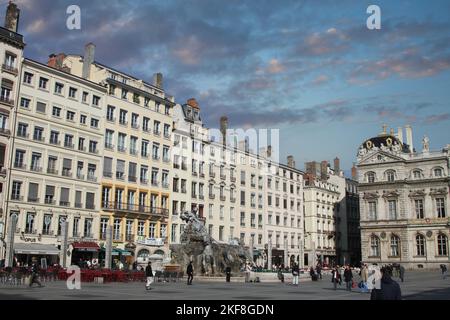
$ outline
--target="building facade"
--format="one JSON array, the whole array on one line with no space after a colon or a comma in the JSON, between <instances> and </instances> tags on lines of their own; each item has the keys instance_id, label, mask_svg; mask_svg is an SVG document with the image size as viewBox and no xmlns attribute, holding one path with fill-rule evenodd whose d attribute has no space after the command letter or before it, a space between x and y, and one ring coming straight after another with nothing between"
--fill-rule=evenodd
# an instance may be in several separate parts
<instances>
[{"instance_id":1,"label":"building facade","mask_svg":"<svg viewBox=\"0 0 450 320\"><path fill-rule=\"evenodd\" d=\"M422 151L416 151L413 146L412 127L406 126L406 142L403 141L403 131L400 127L397 134L387 133L385 128L381 134L365 141L358 150L358 172L361 218L362 261L372 263L400 263L408 268L438 268L441 263L449 263L449 237L450 221L448 216L449 208L449 175L450 153L449 145L438 151L430 151L428 138L424 137Z\"/></svg>"}]
</instances>

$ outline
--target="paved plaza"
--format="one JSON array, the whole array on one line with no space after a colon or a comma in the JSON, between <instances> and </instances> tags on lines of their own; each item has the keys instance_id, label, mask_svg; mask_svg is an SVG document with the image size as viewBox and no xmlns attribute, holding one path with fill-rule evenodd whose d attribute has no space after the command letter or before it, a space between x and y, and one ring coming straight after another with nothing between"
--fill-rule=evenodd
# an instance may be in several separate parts
<instances>
[{"instance_id":1,"label":"paved plaza","mask_svg":"<svg viewBox=\"0 0 450 320\"><path fill-rule=\"evenodd\" d=\"M155 283L152 290L146 291L143 283L113 283L103 284L83 283L81 290L68 290L64 281L48 282L44 288L37 288L17 287L6 285L0 285L0 300L15 299L39 299L43 300L54 299L60 300L89 299L116 300L141 299L153 300L157 299L170 300L237 300L241 299L258 300L268 300L272 299L287 300L369 300L370 294L359 293L355 288L352 292L346 292L344 283L337 291L333 290L329 275L317 282L303 281L298 287L278 282L264 283L222 282L194 281L193 286L187 286L185 282L171 283ZM419 299L429 299L450 300L450 278L443 280L439 272L408 272L404 283L400 283L404 299L408 300Z\"/></svg>"}]
</instances>

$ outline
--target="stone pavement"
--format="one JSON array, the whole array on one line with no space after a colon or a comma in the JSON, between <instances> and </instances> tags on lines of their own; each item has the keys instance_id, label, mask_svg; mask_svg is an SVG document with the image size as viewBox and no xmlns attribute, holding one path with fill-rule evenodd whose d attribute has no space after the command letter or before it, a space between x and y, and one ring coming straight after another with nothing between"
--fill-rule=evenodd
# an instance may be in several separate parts
<instances>
[{"instance_id":1,"label":"stone pavement","mask_svg":"<svg viewBox=\"0 0 450 320\"><path fill-rule=\"evenodd\" d=\"M326 275L323 280L316 282L309 281L301 282L299 286L293 286L287 283L251 283L235 282L227 283L198 281L194 278L193 286L187 286L185 282L173 283L154 283L152 290L146 291L143 283L112 283L104 284L82 283L82 290L68 290L64 282L60 281L46 283L46 287L42 288L13 287L6 285L0 285L0 300L17 299L50 299L63 300L86 299L119 300L137 299L156 300L160 299L167 300L233 300L237 299L252 300L268 300L272 299L281 300L369 300L371 295L360 293L355 289L351 292L346 292L344 283L337 291L333 290L330 276ZM404 284L400 282L404 299L440 299L450 300L450 277L443 281L438 271L434 272L407 272ZM359 275L354 279L359 281Z\"/></svg>"}]
</instances>

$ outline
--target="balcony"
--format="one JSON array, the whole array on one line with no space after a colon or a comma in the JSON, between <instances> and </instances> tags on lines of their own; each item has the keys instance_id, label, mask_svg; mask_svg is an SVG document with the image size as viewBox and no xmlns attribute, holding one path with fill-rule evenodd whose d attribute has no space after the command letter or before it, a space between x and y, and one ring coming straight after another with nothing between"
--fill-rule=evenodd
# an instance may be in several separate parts
<instances>
[{"instance_id":1,"label":"balcony","mask_svg":"<svg viewBox=\"0 0 450 320\"><path fill-rule=\"evenodd\" d=\"M138 155L138 153L137 149L130 149L130 154L133 155Z\"/></svg>"},{"instance_id":2,"label":"balcony","mask_svg":"<svg viewBox=\"0 0 450 320\"><path fill-rule=\"evenodd\" d=\"M33 230L26 228L24 232L26 234L31 234L35 235L37 234L37 230L33 229L35 230Z\"/></svg>"},{"instance_id":3,"label":"balcony","mask_svg":"<svg viewBox=\"0 0 450 320\"><path fill-rule=\"evenodd\" d=\"M86 152L86 147L80 146L78 147L78 151Z\"/></svg>"},{"instance_id":4,"label":"balcony","mask_svg":"<svg viewBox=\"0 0 450 320\"><path fill-rule=\"evenodd\" d=\"M103 175L103 177L108 178L112 178L113 174L112 172L105 172L104 170Z\"/></svg>"},{"instance_id":5,"label":"balcony","mask_svg":"<svg viewBox=\"0 0 450 320\"><path fill-rule=\"evenodd\" d=\"M89 147L89 152L94 154L98 154L99 150L98 149L90 148Z\"/></svg>"},{"instance_id":6,"label":"balcony","mask_svg":"<svg viewBox=\"0 0 450 320\"><path fill-rule=\"evenodd\" d=\"M236 198L232 197L230 197L230 201L233 203L237 202L236 201Z\"/></svg>"},{"instance_id":7,"label":"balcony","mask_svg":"<svg viewBox=\"0 0 450 320\"><path fill-rule=\"evenodd\" d=\"M26 165L22 163L14 163L14 168L19 169L26 170Z\"/></svg>"},{"instance_id":8,"label":"balcony","mask_svg":"<svg viewBox=\"0 0 450 320\"><path fill-rule=\"evenodd\" d=\"M200 172L199 175L200 178L204 178L205 176L204 172Z\"/></svg>"},{"instance_id":9,"label":"balcony","mask_svg":"<svg viewBox=\"0 0 450 320\"><path fill-rule=\"evenodd\" d=\"M263 205L262 204L258 204L258 208L261 209L263 208Z\"/></svg>"},{"instance_id":10,"label":"balcony","mask_svg":"<svg viewBox=\"0 0 450 320\"><path fill-rule=\"evenodd\" d=\"M61 201L59 202L60 206L69 207L70 206L70 202L66 201Z\"/></svg>"},{"instance_id":11,"label":"balcony","mask_svg":"<svg viewBox=\"0 0 450 320\"><path fill-rule=\"evenodd\" d=\"M97 178L96 177L92 175L88 175L87 178L87 180L93 182L97 182Z\"/></svg>"},{"instance_id":12,"label":"balcony","mask_svg":"<svg viewBox=\"0 0 450 320\"><path fill-rule=\"evenodd\" d=\"M124 172L116 172L116 179L124 181L126 177L127 176L122 173Z\"/></svg>"},{"instance_id":13,"label":"balcony","mask_svg":"<svg viewBox=\"0 0 450 320\"><path fill-rule=\"evenodd\" d=\"M2 71L3 71L13 74L17 76L18 74L18 69L10 65L4 63L3 65L2 63Z\"/></svg>"},{"instance_id":14,"label":"balcony","mask_svg":"<svg viewBox=\"0 0 450 320\"><path fill-rule=\"evenodd\" d=\"M173 166L174 169L180 169L180 165L176 163L174 163Z\"/></svg>"},{"instance_id":15,"label":"balcony","mask_svg":"<svg viewBox=\"0 0 450 320\"><path fill-rule=\"evenodd\" d=\"M31 167L30 165L30 170L36 172L42 172L42 167L36 166L37 165L32 165Z\"/></svg>"},{"instance_id":16,"label":"balcony","mask_svg":"<svg viewBox=\"0 0 450 320\"><path fill-rule=\"evenodd\" d=\"M6 177L7 171L7 169L3 167L0 167L0 176L5 177Z\"/></svg>"},{"instance_id":17,"label":"balcony","mask_svg":"<svg viewBox=\"0 0 450 320\"><path fill-rule=\"evenodd\" d=\"M117 233L113 233L113 241L118 242L124 241L122 240L123 238L123 234Z\"/></svg>"},{"instance_id":18,"label":"balcony","mask_svg":"<svg viewBox=\"0 0 450 320\"><path fill-rule=\"evenodd\" d=\"M170 139L171 137L170 133L165 132L164 134L164 138L166 139Z\"/></svg>"},{"instance_id":19,"label":"balcony","mask_svg":"<svg viewBox=\"0 0 450 320\"><path fill-rule=\"evenodd\" d=\"M181 167L181 169L186 171L187 169L187 165L186 164L182 164Z\"/></svg>"},{"instance_id":20,"label":"balcony","mask_svg":"<svg viewBox=\"0 0 450 320\"><path fill-rule=\"evenodd\" d=\"M16 194L12 194L11 196L11 200L19 201L23 201L23 196Z\"/></svg>"},{"instance_id":21,"label":"balcony","mask_svg":"<svg viewBox=\"0 0 450 320\"><path fill-rule=\"evenodd\" d=\"M125 153L126 151L126 147L124 146L119 145L117 149L120 153L121 152Z\"/></svg>"},{"instance_id":22,"label":"balcony","mask_svg":"<svg viewBox=\"0 0 450 320\"><path fill-rule=\"evenodd\" d=\"M198 173L196 172L192 172L192 176L197 177L198 175Z\"/></svg>"},{"instance_id":23,"label":"balcony","mask_svg":"<svg viewBox=\"0 0 450 320\"><path fill-rule=\"evenodd\" d=\"M0 102L9 106L13 107L14 105L14 100L13 100L6 96L0 96Z\"/></svg>"},{"instance_id":24,"label":"balcony","mask_svg":"<svg viewBox=\"0 0 450 320\"><path fill-rule=\"evenodd\" d=\"M42 233L42 235L52 236L54 235L54 231L52 230L43 230Z\"/></svg>"},{"instance_id":25,"label":"balcony","mask_svg":"<svg viewBox=\"0 0 450 320\"><path fill-rule=\"evenodd\" d=\"M57 170L54 168L47 168L47 173L52 174L58 174L58 170Z\"/></svg>"},{"instance_id":26,"label":"balcony","mask_svg":"<svg viewBox=\"0 0 450 320\"><path fill-rule=\"evenodd\" d=\"M235 183L236 181L236 177L232 176L231 175L230 180L231 182Z\"/></svg>"},{"instance_id":27,"label":"balcony","mask_svg":"<svg viewBox=\"0 0 450 320\"><path fill-rule=\"evenodd\" d=\"M9 137L11 133L12 132L8 129L4 128L0 128L0 135L8 136Z\"/></svg>"},{"instance_id":28,"label":"balcony","mask_svg":"<svg viewBox=\"0 0 450 320\"><path fill-rule=\"evenodd\" d=\"M89 203L86 204L86 209L88 209L95 210L95 206L96 205ZM83 205L81 204L80 204L81 206Z\"/></svg>"},{"instance_id":29,"label":"balcony","mask_svg":"<svg viewBox=\"0 0 450 320\"><path fill-rule=\"evenodd\" d=\"M75 208L83 208L83 207L82 203L75 203Z\"/></svg>"},{"instance_id":30,"label":"balcony","mask_svg":"<svg viewBox=\"0 0 450 320\"><path fill-rule=\"evenodd\" d=\"M211 178L215 178L215 173L213 172L209 172L209 175Z\"/></svg>"},{"instance_id":31,"label":"balcony","mask_svg":"<svg viewBox=\"0 0 450 320\"><path fill-rule=\"evenodd\" d=\"M205 195L201 194L197 197L201 200L204 200L204 196Z\"/></svg>"},{"instance_id":32,"label":"balcony","mask_svg":"<svg viewBox=\"0 0 450 320\"><path fill-rule=\"evenodd\" d=\"M17 136L23 138L27 139L29 138L29 134L25 132L21 131L18 131L17 134Z\"/></svg>"},{"instance_id":33,"label":"balcony","mask_svg":"<svg viewBox=\"0 0 450 320\"><path fill-rule=\"evenodd\" d=\"M116 122L116 118L115 117L107 116L106 119L108 122L112 122L115 123Z\"/></svg>"},{"instance_id":34,"label":"balcony","mask_svg":"<svg viewBox=\"0 0 450 320\"><path fill-rule=\"evenodd\" d=\"M226 175L222 174L220 176L221 181L222 180L226 180Z\"/></svg>"},{"instance_id":35,"label":"balcony","mask_svg":"<svg viewBox=\"0 0 450 320\"><path fill-rule=\"evenodd\" d=\"M251 187L254 188L256 187L256 184L255 183L251 183Z\"/></svg>"},{"instance_id":36,"label":"balcony","mask_svg":"<svg viewBox=\"0 0 450 320\"><path fill-rule=\"evenodd\" d=\"M40 135L34 135L33 138L34 141L44 142L45 141L45 137L44 137Z\"/></svg>"},{"instance_id":37,"label":"balcony","mask_svg":"<svg viewBox=\"0 0 450 320\"><path fill-rule=\"evenodd\" d=\"M137 177L135 176L129 176L128 179L129 182L136 182L137 181Z\"/></svg>"},{"instance_id":38,"label":"balcony","mask_svg":"<svg viewBox=\"0 0 450 320\"><path fill-rule=\"evenodd\" d=\"M54 139L50 139L49 143L52 145L60 145L60 141Z\"/></svg>"},{"instance_id":39,"label":"balcony","mask_svg":"<svg viewBox=\"0 0 450 320\"><path fill-rule=\"evenodd\" d=\"M76 179L83 180L84 180L84 175L80 173L77 173L76 177L78 178Z\"/></svg>"},{"instance_id":40,"label":"balcony","mask_svg":"<svg viewBox=\"0 0 450 320\"><path fill-rule=\"evenodd\" d=\"M196 194L192 194L191 196L193 199L197 199L197 195Z\"/></svg>"},{"instance_id":41,"label":"balcony","mask_svg":"<svg viewBox=\"0 0 450 320\"><path fill-rule=\"evenodd\" d=\"M226 201L226 197L224 196L220 196L220 200L222 201Z\"/></svg>"},{"instance_id":42,"label":"balcony","mask_svg":"<svg viewBox=\"0 0 450 320\"><path fill-rule=\"evenodd\" d=\"M105 143L105 149L114 150L114 145L110 143Z\"/></svg>"},{"instance_id":43,"label":"balcony","mask_svg":"<svg viewBox=\"0 0 450 320\"><path fill-rule=\"evenodd\" d=\"M64 145L65 148L74 149L74 144L73 143L65 142Z\"/></svg>"},{"instance_id":44,"label":"balcony","mask_svg":"<svg viewBox=\"0 0 450 320\"><path fill-rule=\"evenodd\" d=\"M119 118L119 124L125 126L129 125L127 124L129 123L125 120L120 120Z\"/></svg>"},{"instance_id":45,"label":"balcony","mask_svg":"<svg viewBox=\"0 0 450 320\"><path fill-rule=\"evenodd\" d=\"M169 163L170 162L170 158L166 157L163 157L163 162L165 163Z\"/></svg>"},{"instance_id":46,"label":"balcony","mask_svg":"<svg viewBox=\"0 0 450 320\"><path fill-rule=\"evenodd\" d=\"M135 236L133 235L135 234L126 234L125 239L126 241L130 242L134 241Z\"/></svg>"},{"instance_id":47,"label":"balcony","mask_svg":"<svg viewBox=\"0 0 450 320\"><path fill-rule=\"evenodd\" d=\"M72 172L66 169L65 171L63 168L62 175L63 176L68 177L72 177Z\"/></svg>"},{"instance_id":48,"label":"balcony","mask_svg":"<svg viewBox=\"0 0 450 320\"><path fill-rule=\"evenodd\" d=\"M33 203L38 203L39 202L39 198L28 197L28 202Z\"/></svg>"},{"instance_id":49,"label":"balcony","mask_svg":"<svg viewBox=\"0 0 450 320\"><path fill-rule=\"evenodd\" d=\"M215 200L215 195L213 194L209 194L209 199L213 200L214 198Z\"/></svg>"},{"instance_id":50,"label":"balcony","mask_svg":"<svg viewBox=\"0 0 450 320\"><path fill-rule=\"evenodd\" d=\"M158 187L159 184L158 181L154 180L152 180L151 183L152 186L157 187Z\"/></svg>"},{"instance_id":51,"label":"balcony","mask_svg":"<svg viewBox=\"0 0 450 320\"><path fill-rule=\"evenodd\" d=\"M163 188L165 189L169 189L169 183L167 182L163 182L162 185Z\"/></svg>"},{"instance_id":52,"label":"balcony","mask_svg":"<svg viewBox=\"0 0 450 320\"><path fill-rule=\"evenodd\" d=\"M148 185L149 180L144 178L141 178L140 181L140 183L144 185Z\"/></svg>"},{"instance_id":53,"label":"balcony","mask_svg":"<svg viewBox=\"0 0 450 320\"><path fill-rule=\"evenodd\" d=\"M169 214L169 210L165 208L160 208L148 206L132 204L131 203L111 202L102 202L102 208L104 211L119 212L127 212L143 214L162 217L168 217Z\"/></svg>"},{"instance_id":54,"label":"balcony","mask_svg":"<svg viewBox=\"0 0 450 320\"><path fill-rule=\"evenodd\" d=\"M131 125L132 128L135 129L139 129L139 124L134 122L132 122Z\"/></svg>"},{"instance_id":55,"label":"balcony","mask_svg":"<svg viewBox=\"0 0 450 320\"><path fill-rule=\"evenodd\" d=\"M157 130L153 130L153 134L157 136L160 136L161 135L161 131Z\"/></svg>"},{"instance_id":56,"label":"balcony","mask_svg":"<svg viewBox=\"0 0 450 320\"><path fill-rule=\"evenodd\" d=\"M152 155L152 159L156 161L159 161L160 159L159 155Z\"/></svg>"}]
</instances>

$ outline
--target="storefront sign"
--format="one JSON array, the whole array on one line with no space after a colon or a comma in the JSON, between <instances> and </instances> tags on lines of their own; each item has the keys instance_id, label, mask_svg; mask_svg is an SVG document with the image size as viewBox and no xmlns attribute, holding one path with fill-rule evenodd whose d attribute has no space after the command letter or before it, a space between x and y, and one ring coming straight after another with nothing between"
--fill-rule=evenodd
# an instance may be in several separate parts
<instances>
[{"instance_id":1,"label":"storefront sign","mask_svg":"<svg viewBox=\"0 0 450 320\"><path fill-rule=\"evenodd\" d=\"M29 238L25 237L25 233L23 232L21 232L20 240L25 241L23 242L27 242L34 243L38 241L40 242L42 240L41 235L40 233L37 237L38 238Z\"/></svg>"},{"instance_id":2,"label":"storefront sign","mask_svg":"<svg viewBox=\"0 0 450 320\"><path fill-rule=\"evenodd\" d=\"M146 239L141 239L137 240L138 245L139 244L153 246L163 246L164 244L164 238L144 238Z\"/></svg>"}]
</instances>

